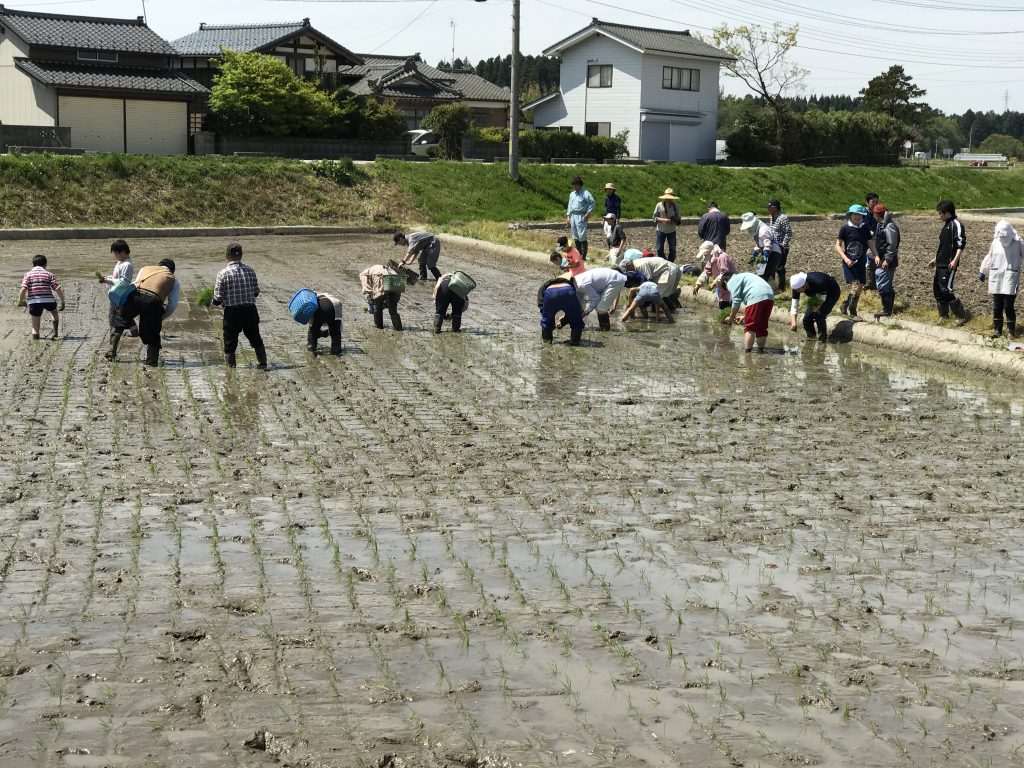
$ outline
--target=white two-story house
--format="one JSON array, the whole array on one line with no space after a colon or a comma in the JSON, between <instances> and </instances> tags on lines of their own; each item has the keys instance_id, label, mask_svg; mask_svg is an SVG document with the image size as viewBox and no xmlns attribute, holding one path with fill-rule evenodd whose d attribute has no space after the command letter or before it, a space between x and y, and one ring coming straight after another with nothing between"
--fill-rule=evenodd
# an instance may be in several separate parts
<instances>
[{"instance_id":1,"label":"white two-story house","mask_svg":"<svg viewBox=\"0 0 1024 768\"><path fill-rule=\"evenodd\" d=\"M591 24L546 49L543 55L561 58L559 90L523 106L533 111L535 128L571 130L589 135L611 136L628 129L629 155L645 160L688 162L715 161L720 64L734 60L729 54L691 36L688 31L673 31L606 23L594 18Z\"/></svg>"}]
</instances>

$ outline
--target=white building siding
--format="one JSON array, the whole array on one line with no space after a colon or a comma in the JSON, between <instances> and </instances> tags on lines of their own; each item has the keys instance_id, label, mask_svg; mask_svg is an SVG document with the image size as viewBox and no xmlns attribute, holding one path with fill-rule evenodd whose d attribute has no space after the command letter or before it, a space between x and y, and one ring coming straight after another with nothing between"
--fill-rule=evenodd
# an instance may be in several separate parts
<instances>
[{"instance_id":1,"label":"white building siding","mask_svg":"<svg viewBox=\"0 0 1024 768\"><path fill-rule=\"evenodd\" d=\"M47 88L16 68L14 61L15 57L27 58L28 54L27 47L20 40L7 32L0 37L0 122L12 125L55 126L56 100L53 90Z\"/></svg>"},{"instance_id":2,"label":"white building siding","mask_svg":"<svg viewBox=\"0 0 1024 768\"><path fill-rule=\"evenodd\" d=\"M675 121L664 116L649 115L644 125L644 144L652 154L643 155L644 159L667 160L678 162L711 162L715 160L719 75L719 62L671 56L644 55L642 102L644 110L689 113ZM689 91L663 88L664 67L700 70L699 91ZM670 126L668 132L653 128L654 119L667 121Z\"/></svg>"}]
</instances>

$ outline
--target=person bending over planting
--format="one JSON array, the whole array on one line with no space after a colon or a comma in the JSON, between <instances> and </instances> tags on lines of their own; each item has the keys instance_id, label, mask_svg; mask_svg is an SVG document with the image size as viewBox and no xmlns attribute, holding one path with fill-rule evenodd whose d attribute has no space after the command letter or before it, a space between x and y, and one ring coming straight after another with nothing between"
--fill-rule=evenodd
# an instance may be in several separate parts
<instances>
[{"instance_id":1,"label":"person bending over planting","mask_svg":"<svg viewBox=\"0 0 1024 768\"><path fill-rule=\"evenodd\" d=\"M53 274L46 270L47 260L44 255L35 255L32 260L33 268L23 276L17 302L18 306L27 306L30 315L31 339L37 341L40 337L41 316L44 311L50 312L52 320L52 339L59 338L59 312L64 311L65 301L63 290Z\"/></svg>"},{"instance_id":2,"label":"person bending over planting","mask_svg":"<svg viewBox=\"0 0 1024 768\"><path fill-rule=\"evenodd\" d=\"M469 304L468 296L461 295L462 292L468 293L459 279L466 276L461 272L459 278L455 278L455 273L448 273L441 276L436 283L433 294L435 305L435 315L433 321L433 327L434 333L441 333L444 320L450 307L451 313L451 329L453 333L461 332L462 315ZM456 285L451 285L454 277Z\"/></svg>"},{"instance_id":3,"label":"person bending over planting","mask_svg":"<svg viewBox=\"0 0 1024 768\"><path fill-rule=\"evenodd\" d=\"M797 316L802 297L805 301L803 327L808 337L814 339L816 330L818 339L824 342L828 341L827 318L838 301L841 292L838 282L828 274L818 272L800 273L791 276L790 283L792 292L790 319L791 331L797 331Z\"/></svg>"},{"instance_id":4,"label":"person bending over planting","mask_svg":"<svg viewBox=\"0 0 1024 768\"><path fill-rule=\"evenodd\" d=\"M610 313L627 281L626 275L619 270L606 267L601 267L585 271L576 277L577 293L585 318L591 311L596 311L600 330L607 331L611 329L610 320Z\"/></svg>"},{"instance_id":5,"label":"person bending over planting","mask_svg":"<svg viewBox=\"0 0 1024 768\"><path fill-rule=\"evenodd\" d=\"M313 354L317 354L318 340L329 336L331 340L330 355L342 355L342 306L339 299L330 294L317 293L317 308L310 320L307 338L307 348Z\"/></svg>"},{"instance_id":6,"label":"person bending over planting","mask_svg":"<svg viewBox=\"0 0 1024 768\"><path fill-rule=\"evenodd\" d=\"M115 331L123 332L131 327L138 317L139 337L147 349L144 365L154 367L159 366L159 353L162 346L161 337L163 321L173 314L179 302L181 285L175 276L176 263L170 259L162 259L157 265L143 267L139 272L134 283L135 289L127 298L115 320Z\"/></svg>"},{"instance_id":7,"label":"person bending over planting","mask_svg":"<svg viewBox=\"0 0 1024 768\"><path fill-rule=\"evenodd\" d=\"M390 267L379 264L367 268L359 274L362 292L373 315L375 327L383 330L383 314L386 306L390 317L393 329L397 331L403 331L402 321L398 311L398 305L405 286L405 278Z\"/></svg>"},{"instance_id":8,"label":"person bending over planting","mask_svg":"<svg viewBox=\"0 0 1024 768\"><path fill-rule=\"evenodd\" d=\"M674 323L672 316L661 295L658 285L652 281L643 281L635 290L636 292L629 304L620 317L620 321L625 322L631 319L639 309L645 320L649 319L648 308L653 309L655 322L658 320L659 313L663 314L667 322Z\"/></svg>"},{"instance_id":9,"label":"person bending over planting","mask_svg":"<svg viewBox=\"0 0 1024 768\"><path fill-rule=\"evenodd\" d=\"M774 304L774 292L770 284L762 278L752 273L735 273L725 272L718 277L717 281L724 284L731 298L731 312L722 320L723 324L730 325L734 322L741 306L746 305L743 317L744 331L744 351L750 353L756 343L759 352L764 352L768 331L768 324Z\"/></svg>"},{"instance_id":10,"label":"person bending over planting","mask_svg":"<svg viewBox=\"0 0 1024 768\"><path fill-rule=\"evenodd\" d=\"M405 267L417 259L419 267L419 277L422 281L427 279L427 270L436 279L442 277L437 265L441 250L441 242L435 234L423 231L410 232L408 236L401 232L394 233L393 238L395 244L407 248L407 252L401 263Z\"/></svg>"},{"instance_id":11,"label":"person bending over planting","mask_svg":"<svg viewBox=\"0 0 1024 768\"><path fill-rule=\"evenodd\" d=\"M545 282L538 292L537 304L541 315L540 320L542 342L553 343L553 332L556 326L556 316L561 312L563 316L557 323L557 327L561 328L568 324L571 329L569 345L579 346L585 326L581 307L577 295L576 283L573 278L557 277Z\"/></svg>"}]
</instances>

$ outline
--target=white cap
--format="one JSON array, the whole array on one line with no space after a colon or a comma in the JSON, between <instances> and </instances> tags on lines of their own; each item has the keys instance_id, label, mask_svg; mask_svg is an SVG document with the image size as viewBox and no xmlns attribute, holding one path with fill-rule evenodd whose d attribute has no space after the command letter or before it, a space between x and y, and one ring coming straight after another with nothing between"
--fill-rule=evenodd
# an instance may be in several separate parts
<instances>
[{"instance_id":1,"label":"white cap","mask_svg":"<svg viewBox=\"0 0 1024 768\"><path fill-rule=\"evenodd\" d=\"M617 218L615 214L613 213L608 213L602 218L607 219L613 219Z\"/></svg>"},{"instance_id":2,"label":"white cap","mask_svg":"<svg viewBox=\"0 0 1024 768\"><path fill-rule=\"evenodd\" d=\"M752 227L758 220L753 212L747 212L742 215L741 220L742 218L741 230L746 230Z\"/></svg>"},{"instance_id":3,"label":"white cap","mask_svg":"<svg viewBox=\"0 0 1024 768\"><path fill-rule=\"evenodd\" d=\"M807 278L807 274L804 272L800 272L791 276L790 285L792 290L800 290L806 284Z\"/></svg>"}]
</instances>

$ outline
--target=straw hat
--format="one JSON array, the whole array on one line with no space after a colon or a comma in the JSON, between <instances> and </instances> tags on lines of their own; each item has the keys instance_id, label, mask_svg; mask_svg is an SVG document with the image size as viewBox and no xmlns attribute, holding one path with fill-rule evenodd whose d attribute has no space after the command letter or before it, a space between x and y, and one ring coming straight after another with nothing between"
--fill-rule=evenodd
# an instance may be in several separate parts
<instances>
[{"instance_id":1,"label":"straw hat","mask_svg":"<svg viewBox=\"0 0 1024 768\"><path fill-rule=\"evenodd\" d=\"M667 188L663 194L657 199L662 200L679 200L680 198L675 195L672 188Z\"/></svg>"},{"instance_id":2,"label":"straw hat","mask_svg":"<svg viewBox=\"0 0 1024 768\"><path fill-rule=\"evenodd\" d=\"M741 230L746 230L752 227L756 224L758 220L753 212L747 212L742 215L741 220L742 218Z\"/></svg>"},{"instance_id":3,"label":"straw hat","mask_svg":"<svg viewBox=\"0 0 1024 768\"><path fill-rule=\"evenodd\" d=\"M613 191L615 191L615 185L609 182L604 185L604 189L608 190L609 189Z\"/></svg>"}]
</instances>

